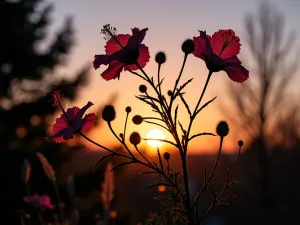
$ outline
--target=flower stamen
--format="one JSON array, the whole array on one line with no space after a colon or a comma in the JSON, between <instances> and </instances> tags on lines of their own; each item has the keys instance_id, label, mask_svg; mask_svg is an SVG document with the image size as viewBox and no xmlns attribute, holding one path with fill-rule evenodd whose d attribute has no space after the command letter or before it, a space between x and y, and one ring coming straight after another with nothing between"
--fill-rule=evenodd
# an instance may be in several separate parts
<instances>
[{"instance_id":1,"label":"flower stamen","mask_svg":"<svg viewBox=\"0 0 300 225\"><path fill-rule=\"evenodd\" d=\"M101 33L105 36L104 39L108 41L112 39L116 41L116 43L120 45L123 49L124 47L119 41L116 37L117 35L117 31L115 27L110 27L110 24L107 24L103 26L103 29L101 29Z\"/></svg>"},{"instance_id":2,"label":"flower stamen","mask_svg":"<svg viewBox=\"0 0 300 225\"><path fill-rule=\"evenodd\" d=\"M64 96L62 92L59 90L55 90L50 94L51 96L50 104L51 102L52 104L52 105L62 110L63 113L66 118L68 123L69 123L70 126L71 124L71 122L68 117L66 113L64 108L65 106Z\"/></svg>"}]
</instances>

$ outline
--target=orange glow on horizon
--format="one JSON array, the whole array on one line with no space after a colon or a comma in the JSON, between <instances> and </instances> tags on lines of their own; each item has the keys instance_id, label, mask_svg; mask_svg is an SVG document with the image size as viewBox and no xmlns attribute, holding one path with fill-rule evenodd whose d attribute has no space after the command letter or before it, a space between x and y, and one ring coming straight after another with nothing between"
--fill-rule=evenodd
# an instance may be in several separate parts
<instances>
[{"instance_id":1,"label":"orange glow on horizon","mask_svg":"<svg viewBox=\"0 0 300 225\"><path fill-rule=\"evenodd\" d=\"M165 139L165 135L164 134L161 130L157 129L151 129L147 134L146 138L151 139ZM151 146L155 148L160 147L164 144L163 142L154 140L147 140L147 143Z\"/></svg>"}]
</instances>

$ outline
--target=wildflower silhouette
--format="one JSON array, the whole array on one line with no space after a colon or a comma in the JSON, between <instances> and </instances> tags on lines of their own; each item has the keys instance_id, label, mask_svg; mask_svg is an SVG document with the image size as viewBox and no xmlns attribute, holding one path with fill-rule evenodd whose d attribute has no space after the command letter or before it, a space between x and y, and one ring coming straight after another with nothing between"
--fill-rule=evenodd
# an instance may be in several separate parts
<instances>
[{"instance_id":1,"label":"wildflower silhouette","mask_svg":"<svg viewBox=\"0 0 300 225\"><path fill-rule=\"evenodd\" d=\"M95 121L96 117L94 113L85 115L86 117L82 118L86 110L94 104L91 102L89 102L81 109L77 107L70 108L65 111L63 107L63 95L58 91L54 91L52 94L53 105L60 108L63 113L60 117L56 119L56 123L53 126L53 130L54 134L52 136L46 137L47 141L53 140L58 143L66 141L73 138L73 134L81 132L86 133L91 129Z\"/></svg>"},{"instance_id":2,"label":"wildflower silhouette","mask_svg":"<svg viewBox=\"0 0 300 225\"><path fill-rule=\"evenodd\" d=\"M105 80L109 80L119 78L121 73L124 67L124 71L129 70L137 70L139 69L135 64L137 61L142 68L146 65L150 58L148 47L143 44L141 44L146 34L147 28L140 30L137 28L132 28L132 35L126 34L120 34L115 37L108 40L105 47L106 55L95 55L93 65L96 70L103 64L105 65L109 64L108 69L104 71L101 75ZM112 36L113 35L111 29L104 29L107 27L104 27L103 32L104 34Z\"/></svg>"},{"instance_id":3,"label":"wildflower silhouette","mask_svg":"<svg viewBox=\"0 0 300 225\"><path fill-rule=\"evenodd\" d=\"M126 153L120 153L110 149L92 140L80 131L77 133L95 145L110 152L99 160L94 169L104 160L113 157L122 157L125 161L112 167L111 171L132 164L139 164L149 169L142 174L157 174L161 180L149 185L143 189L163 186L172 191L172 197L158 196L157 198L172 204L171 208L181 221L189 225L200 225L211 211L219 205L226 204L234 196L224 196L224 192L234 184L232 177L237 165L243 142L238 141L238 156L232 170L227 170L223 189L217 193L211 186L212 180L217 176L215 172L219 161L224 140L229 132L229 127L226 121L219 122L216 128L216 134L208 132L201 132L191 135L191 129L198 114L206 107L216 99L216 97L201 105L202 100L213 72L224 70L234 82L245 82L250 74L241 64L237 56L240 50L239 39L232 30L220 30L211 37L201 31L200 36L184 41L181 47L184 57L182 66L173 88L167 92L168 100L164 97L162 86L164 78L161 79L160 69L167 59L164 52L157 52L155 59L158 65L157 80L147 74L143 69L146 65L150 58L148 48L142 42L148 29L141 30L137 28L132 29L132 35L126 34L116 35L116 29L106 24L102 30L108 41L105 47L106 55L95 55L93 63L94 68L98 69L101 65L109 65L108 69L102 73L102 78L109 81L118 77L123 69L140 78L147 83L139 86L140 95L136 96L139 100L150 106L157 116L151 117L136 115L132 118L132 122L139 125L146 123L163 128L172 135L172 140L143 138L135 130L128 138L126 134L127 124L129 115L133 110L129 105L125 109L126 117L123 132L118 135L113 127L113 123L116 118L116 112L113 105L107 105L102 112L102 117L117 140L124 146ZM187 166L187 153L191 141L204 135L218 136L220 141L219 149L212 172L204 171L204 184L192 200L190 193ZM193 55L204 60L209 71L208 76L195 108L192 110L185 98L184 93L185 89L192 80L188 80L179 86L180 81L188 56ZM154 140L167 143L177 148L181 159L181 171L172 170L172 157L169 152L162 155L157 147L157 162L152 162L140 151L138 145L144 140ZM174 109L173 104L177 99L181 100L182 106L186 109L189 120L187 127L183 126L178 115L179 104ZM199 202L205 191L211 192L212 200L210 207L200 214L199 209ZM69 133L65 131L56 136L66 139L63 134ZM154 96L149 93L149 88L154 92ZM73 135L76 129L71 129ZM68 114L63 111L63 116ZM134 154L132 147L136 152ZM140 70L138 72L132 70Z\"/></svg>"},{"instance_id":4,"label":"wildflower silhouette","mask_svg":"<svg viewBox=\"0 0 300 225\"><path fill-rule=\"evenodd\" d=\"M241 64L241 61L237 58L237 54L240 52L240 48L241 44L239 43L240 39L236 36L234 30L228 29L230 30L220 30L211 37L207 35L205 31L200 31L200 36L194 38L195 50L193 53L195 56L200 58L205 61L207 68L212 72L218 72L224 70L228 75L230 79L236 82L243 82L248 79L249 71L244 68Z\"/></svg>"}]
</instances>

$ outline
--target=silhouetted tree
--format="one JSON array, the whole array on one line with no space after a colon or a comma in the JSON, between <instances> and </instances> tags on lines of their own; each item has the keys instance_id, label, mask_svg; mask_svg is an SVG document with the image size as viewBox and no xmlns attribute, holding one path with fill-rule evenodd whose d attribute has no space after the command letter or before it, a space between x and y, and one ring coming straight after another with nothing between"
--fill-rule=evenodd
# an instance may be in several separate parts
<instances>
[{"instance_id":1,"label":"silhouetted tree","mask_svg":"<svg viewBox=\"0 0 300 225\"><path fill-rule=\"evenodd\" d=\"M221 106L222 110L227 113L227 115L233 124L245 131L252 141L252 149L256 151L258 164L261 175L260 181L263 199L262 203L264 219L261 224L271 224L271 217L272 197L270 194L270 178L268 166L268 148L282 140L286 138L286 129L293 130L298 126L292 122L297 122L297 113L300 105L291 101L291 97L287 91L294 78L298 68L299 52L293 52L296 39L294 32L286 33L285 28L284 17L271 5L267 2L262 2L256 15L252 14L248 14L245 19L246 41L249 48L249 55L250 79L241 85L236 85L228 83L228 91L231 102L230 107ZM286 120L287 116L294 116L287 122Z\"/></svg>"},{"instance_id":2,"label":"silhouetted tree","mask_svg":"<svg viewBox=\"0 0 300 225\"><path fill-rule=\"evenodd\" d=\"M45 154L55 168L63 159L62 149L67 146L48 143L44 141L49 125L54 119L53 114L56 109L49 104L49 93L55 89L60 89L64 94L66 100L74 100L78 95L78 89L87 83L89 64L80 69L72 81L61 75L57 76L57 69L66 64L67 57L74 44L74 32L71 18L66 19L62 28L51 38L48 29L51 21L50 17L53 6L42 0L22 0L16 1L0 0L0 7L1 45L0 60L0 119L1 181L1 196L2 202L7 205L6 209L11 211L16 207L22 196L21 189L21 165L26 154L30 160L30 152L41 151ZM16 224L12 220L9 224Z\"/></svg>"}]
</instances>

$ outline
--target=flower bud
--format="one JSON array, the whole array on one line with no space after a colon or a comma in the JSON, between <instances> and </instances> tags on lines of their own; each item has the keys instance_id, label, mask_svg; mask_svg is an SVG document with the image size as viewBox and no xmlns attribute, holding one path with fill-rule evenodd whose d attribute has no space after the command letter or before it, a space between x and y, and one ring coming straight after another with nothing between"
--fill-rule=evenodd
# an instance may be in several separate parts
<instances>
[{"instance_id":1,"label":"flower bud","mask_svg":"<svg viewBox=\"0 0 300 225\"><path fill-rule=\"evenodd\" d=\"M229 128L228 125L226 121L220 121L217 126L216 130L217 134L221 137L223 137L227 136L229 132Z\"/></svg>"},{"instance_id":2,"label":"flower bud","mask_svg":"<svg viewBox=\"0 0 300 225\"><path fill-rule=\"evenodd\" d=\"M184 41L182 45L182 51L187 54L189 54L193 52L195 48L195 46L193 40L189 39L188 39Z\"/></svg>"},{"instance_id":3,"label":"flower bud","mask_svg":"<svg viewBox=\"0 0 300 225\"><path fill-rule=\"evenodd\" d=\"M106 105L103 110L102 112L102 116L103 120L108 121L106 122L110 122L114 120L116 115L114 107L111 105Z\"/></svg>"},{"instance_id":4,"label":"flower bud","mask_svg":"<svg viewBox=\"0 0 300 225\"><path fill-rule=\"evenodd\" d=\"M167 96L172 96L172 94L173 94L171 90L168 90L167 94L169 95Z\"/></svg>"},{"instance_id":5,"label":"flower bud","mask_svg":"<svg viewBox=\"0 0 300 225\"><path fill-rule=\"evenodd\" d=\"M165 63L166 59L166 56L164 52L158 52L155 57L155 61L159 64L161 64Z\"/></svg>"},{"instance_id":6,"label":"flower bud","mask_svg":"<svg viewBox=\"0 0 300 225\"><path fill-rule=\"evenodd\" d=\"M243 145L243 141L241 140L238 141L238 146L242 147Z\"/></svg>"},{"instance_id":7,"label":"flower bud","mask_svg":"<svg viewBox=\"0 0 300 225\"><path fill-rule=\"evenodd\" d=\"M133 123L137 125L141 124L143 122L143 118L139 115L135 115L132 119Z\"/></svg>"},{"instance_id":8,"label":"flower bud","mask_svg":"<svg viewBox=\"0 0 300 225\"><path fill-rule=\"evenodd\" d=\"M130 143L134 145L138 145L141 141L141 137L139 133L137 132L133 132L130 136Z\"/></svg>"},{"instance_id":9,"label":"flower bud","mask_svg":"<svg viewBox=\"0 0 300 225\"><path fill-rule=\"evenodd\" d=\"M128 114L129 113L131 112L131 107L129 106L127 106L125 110Z\"/></svg>"},{"instance_id":10,"label":"flower bud","mask_svg":"<svg viewBox=\"0 0 300 225\"><path fill-rule=\"evenodd\" d=\"M169 160L171 156L169 152L165 152L163 155L164 159L168 161Z\"/></svg>"},{"instance_id":11,"label":"flower bud","mask_svg":"<svg viewBox=\"0 0 300 225\"><path fill-rule=\"evenodd\" d=\"M145 85L141 85L139 86L139 90L141 93L145 93L147 91L147 87Z\"/></svg>"}]
</instances>

